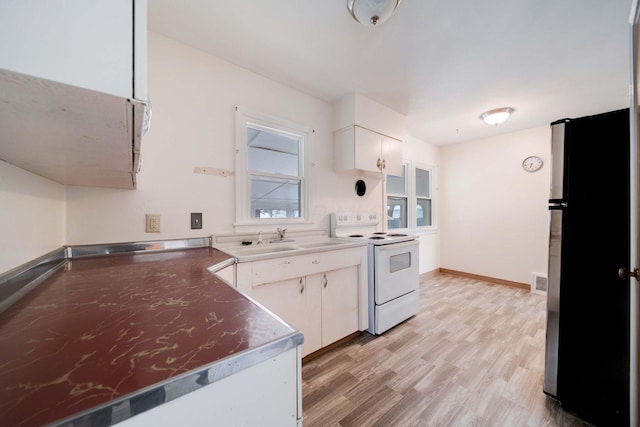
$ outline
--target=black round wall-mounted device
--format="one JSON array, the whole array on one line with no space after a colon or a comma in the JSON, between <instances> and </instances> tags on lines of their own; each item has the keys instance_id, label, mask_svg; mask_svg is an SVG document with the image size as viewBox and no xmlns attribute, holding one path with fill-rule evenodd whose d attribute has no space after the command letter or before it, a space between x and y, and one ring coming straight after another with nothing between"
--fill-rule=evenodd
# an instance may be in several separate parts
<instances>
[{"instance_id":1,"label":"black round wall-mounted device","mask_svg":"<svg viewBox=\"0 0 640 427\"><path fill-rule=\"evenodd\" d=\"M355 184L355 190L357 195L361 197L366 193L366 183L362 180L357 180Z\"/></svg>"}]
</instances>

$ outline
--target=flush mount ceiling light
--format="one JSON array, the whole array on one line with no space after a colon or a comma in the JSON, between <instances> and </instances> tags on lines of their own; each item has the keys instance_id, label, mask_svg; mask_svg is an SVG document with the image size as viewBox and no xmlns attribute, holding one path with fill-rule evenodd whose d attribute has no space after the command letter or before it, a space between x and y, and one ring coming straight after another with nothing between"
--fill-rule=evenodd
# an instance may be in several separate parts
<instances>
[{"instance_id":1,"label":"flush mount ceiling light","mask_svg":"<svg viewBox=\"0 0 640 427\"><path fill-rule=\"evenodd\" d=\"M506 121L515 110L510 107L503 107L505 108L500 108L488 111L482 114L480 117L482 119L489 125L494 125L496 126Z\"/></svg>"},{"instance_id":2,"label":"flush mount ceiling light","mask_svg":"<svg viewBox=\"0 0 640 427\"><path fill-rule=\"evenodd\" d=\"M384 22L390 18L403 0L347 0L347 8L354 19L360 23L367 26L375 26Z\"/></svg>"}]
</instances>

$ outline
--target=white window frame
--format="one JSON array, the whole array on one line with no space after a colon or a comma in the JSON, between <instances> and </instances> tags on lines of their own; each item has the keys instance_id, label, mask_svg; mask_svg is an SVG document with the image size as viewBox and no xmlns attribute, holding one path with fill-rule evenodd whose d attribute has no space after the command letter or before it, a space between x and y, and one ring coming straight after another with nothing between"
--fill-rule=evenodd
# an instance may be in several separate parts
<instances>
[{"instance_id":1,"label":"white window frame","mask_svg":"<svg viewBox=\"0 0 640 427\"><path fill-rule=\"evenodd\" d=\"M386 215L387 209L387 196L406 197L403 195L392 194L387 192L387 178L385 174L384 184L383 211L385 213L384 228L385 231L398 231L407 232L411 230L418 232L428 231L437 229L437 220L435 204L437 203L434 192L435 166L410 160L406 160L402 162L406 169L405 169L407 208L407 228L399 228L389 229ZM417 199L415 177L416 179L416 169L420 169L429 171L429 191L431 203L431 225L427 226L417 226Z\"/></svg>"},{"instance_id":2,"label":"white window frame","mask_svg":"<svg viewBox=\"0 0 640 427\"><path fill-rule=\"evenodd\" d=\"M236 107L236 191L236 221L234 225L237 231L245 230L258 229L283 225L308 224L310 217L310 156L306 154L311 152L311 140L313 132L311 128L268 115L249 110L242 107ZM250 187L251 183L250 172L248 167L247 128L249 126L281 134L300 138L299 157L300 197L300 218L256 218L251 216L251 196ZM273 177L280 177L276 173ZM289 176L282 175L283 179Z\"/></svg>"},{"instance_id":3,"label":"white window frame","mask_svg":"<svg viewBox=\"0 0 640 427\"><path fill-rule=\"evenodd\" d=\"M406 222L408 227L411 223L410 216L410 201L411 194L409 184L410 166L410 162L403 161L402 165L404 168L404 175L405 181L404 185L405 189L405 194L389 193L387 190L388 175L385 173L384 180L384 198L383 202L384 204L383 208L384 216L384 229L388 231L391 230L405 230L408 228L396 228L390 229L388 226L388 214L387 210L388 202L388 197L393 197L402 198L406 199Z\"/></svg>"},{"instance_id":4,"label":"white window frame","mask_svg":"<svg viewBox=\"0 0 640 427\"><path fill-rule=\"evenodd\" d=\"M435 229L436 225L435 211L434 204L435 204L434 197L434 188L433 184L434 180L434 166L416 162L412 162L411 169L411 177L412 195L410 216L411 218L411 223L416 230L426 230ZM417 226L417 200L420 199L427 199L431 201L431 225L423 226ZM418 196L415 182L416 178L416 169L424 170L429 172L429 197Z\"/></svg>"}]
</instances>

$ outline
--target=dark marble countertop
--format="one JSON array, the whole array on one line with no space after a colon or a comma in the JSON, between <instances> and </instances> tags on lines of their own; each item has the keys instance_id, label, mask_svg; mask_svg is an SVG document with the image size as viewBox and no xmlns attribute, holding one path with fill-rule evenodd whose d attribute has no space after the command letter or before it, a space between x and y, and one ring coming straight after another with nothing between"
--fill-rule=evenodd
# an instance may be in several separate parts
<instances>
[{"instance_id":1,"label":"dark marble countertop","mask_svg":"<svg viewBox=\"0 0 640 427\"><path fill-rule=\"evenodd\" d=\"M215 249L207 247L154 253L115 255L72 259L25 296L0 314L0 426L33 426L46 424L79 425L83 419L91 425L108 425L210 383L259 362L257 358L241 357L258 353L267 358L301 343L302 335L212 274L207 268L226 260L229 256Z\"/></svg>"}]
</instances>

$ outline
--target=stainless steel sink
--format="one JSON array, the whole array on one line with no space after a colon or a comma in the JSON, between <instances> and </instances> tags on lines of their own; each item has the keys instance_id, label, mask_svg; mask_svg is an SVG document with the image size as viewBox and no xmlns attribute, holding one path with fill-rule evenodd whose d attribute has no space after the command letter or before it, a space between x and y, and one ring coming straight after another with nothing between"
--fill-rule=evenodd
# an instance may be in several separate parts
<instances>
[{"instance_id":1,"label":"stainless steel sink","mask_svg":"<svg viewBox=\"0 0 640 427\"><path fill-rule=\"evenodd\" d=\"M328 241L312 242L304 244L299 244L300 248L307 249L317 248L328 247L339 245L343 245L347 242L343 241L330 240Z\"/></svg>"},{"instance_id":2,"label":"stainless steel sink","mask_svg":"<svg viewBox=\"0 0 640 427\"><path fill-rule=\"evenodd\" d=\"M299 249L298 247L287 245L286 246L278 245L266 244L268 245L245 248L240 248L236 250L232 251L232 254L238 256L244 256L257 255L290 251Z\"/></svg>"},{"instance_id":3,"label":"stainless steel sink","mask_svg":"<svg viewBox=\"0 0 640 427\"><path fill-rule=\"evenodd\" d=\"M265 243L260 245L242 246L220 246L219 249L235 257L239 263L285 256L290 252L297 254L330 250L334 247L338 248L339 246L344 245L353 246L354 242L331 238L325 238L323 239L316 239L296 241L286 243Z\"/></svg>"}]
</instances>

